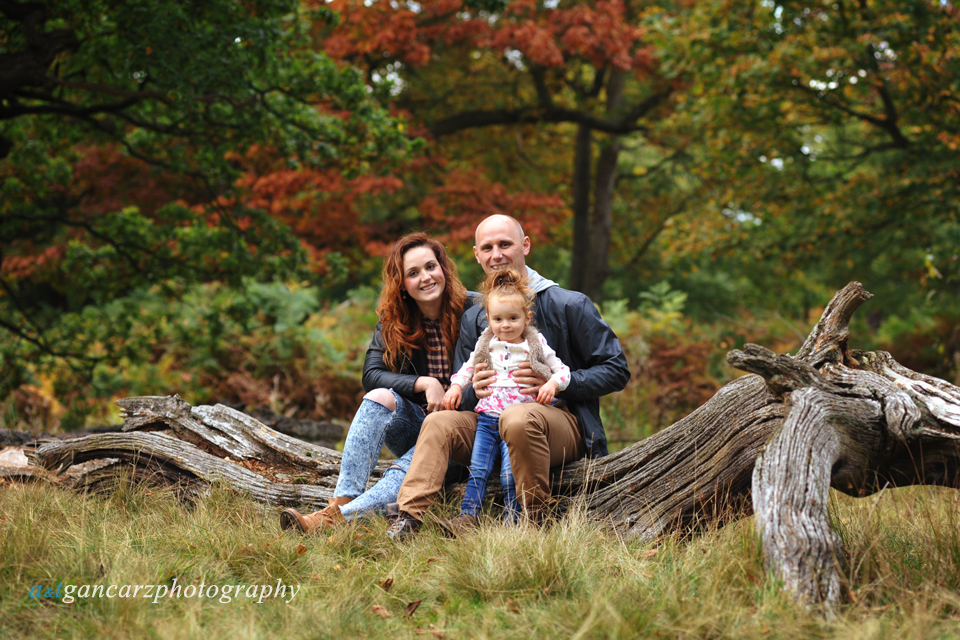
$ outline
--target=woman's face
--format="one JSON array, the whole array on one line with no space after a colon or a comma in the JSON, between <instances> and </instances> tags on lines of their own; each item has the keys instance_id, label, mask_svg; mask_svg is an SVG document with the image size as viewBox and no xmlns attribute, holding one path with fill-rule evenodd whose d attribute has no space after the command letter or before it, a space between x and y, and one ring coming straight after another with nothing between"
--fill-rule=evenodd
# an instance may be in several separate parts
<instances>
[{"instance_id":1,"label":"woman's face","mask_svg":"<svg viewBox=\"0 0 960 640\"><path fill-rule=\"evenodd\" d=\"M431 248L424 246L409 249L403 256L403 285L406 292L418 305L427 317L436 318L437 314L432 312L438 311L446 283L445 276L434 252Z\"/></svg>"}]
</instances>

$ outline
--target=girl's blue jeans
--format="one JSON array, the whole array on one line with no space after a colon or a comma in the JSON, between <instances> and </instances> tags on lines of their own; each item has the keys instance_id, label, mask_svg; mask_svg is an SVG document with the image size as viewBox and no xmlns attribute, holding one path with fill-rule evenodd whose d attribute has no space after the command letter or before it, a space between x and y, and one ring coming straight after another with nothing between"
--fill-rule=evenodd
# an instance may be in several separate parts
<instances>
[{"instance_id":1,"label":"girl's blue jeans","mask_svg":"<svg viewBox=\"0 0 960 640\"><path fill-rule=\"evenodd\" d=\"M486 492L488 479L496 463L500 461L500 479L504 494L507 520L515 522L520 514L516 493L516 487L512 473L507 446L500 436L499 429L499 414L479 413L470 466L470 473L462 505L461 512L476 517L479 513Z\"/></svg>"}]
</instances>

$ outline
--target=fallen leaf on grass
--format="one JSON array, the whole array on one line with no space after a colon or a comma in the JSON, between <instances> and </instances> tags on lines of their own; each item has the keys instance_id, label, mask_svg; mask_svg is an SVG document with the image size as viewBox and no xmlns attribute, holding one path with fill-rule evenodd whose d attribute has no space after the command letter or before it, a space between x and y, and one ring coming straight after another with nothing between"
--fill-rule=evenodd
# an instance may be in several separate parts
<instances>
[{"instance_id":1,"label":"fallen leaf on grass","mask_svg":"<svg viewBox=\"0 0 960 640\"><path fill-rule=\"evenodd\" d=\"M382 618L391 618L392 616L388 610L384 607L380 605L372 605L372 611Z\"/></svg>"},{"instance_id":2,"label":"fallen leaf on grass","mask_svg":"<svg viewBox=\"0 0 960 640\"><path fill-rule=\"evenodd\" d=\"M411 602L407 605L406 610L404 616L408 617L412 616L421 604L421 600L418 600Z\"/></svg>"},{"instance_id":3,"label":"fallen leaf on grass","mask_svg":"<svg viewBox=\"0 0 960 640\"><path fill-rule=\"evenodd\" d=\"M438 558L428 558L427 563L438 562L441 560Z\"/></svg>"},{"instance_id":4,"label":"fallen leaf on grass","mask_svg":"<svg viewBox=\"0 0 960 640\"><path fill-rule=\"evenodd\" d=\"M644 558L650 558L656 556L658 552L658 548L654 548L656 549L651 549L643 552L639 555Z\"/></svg>"},{"instance_id":5,"label":"fallen leaf on grass","mask_svg":"<svg viewBox=\"0 0 960 640\"><path fill-rule=\"evenodd\" d=\"M393 578L387 578L380 584L381 588L385 591L389 591L390 590L392 586L394 581Z\"/></svg>"},{"instance_id":6,"label":"fallen leaf on grass","mask_svg":"<svg viewBox=\"0 0 960 640\"><path fill-rule=\"evenodd\" d=\"M516 605L512 599L508 599L506 602L507 611L514 614L518 614L520 613Z\"/></svg>"},{"instance_id":7,"label":"fallen leaf on grass","mask_svg":"<svg viewBox=\"0 0 960 640\"><path fill-rule=\"evenodd\" d=\"M297 555L301 555L303 554L307 551L307 547L305 545L299 544L296 550Z\"/></svg>"}]
</instances>

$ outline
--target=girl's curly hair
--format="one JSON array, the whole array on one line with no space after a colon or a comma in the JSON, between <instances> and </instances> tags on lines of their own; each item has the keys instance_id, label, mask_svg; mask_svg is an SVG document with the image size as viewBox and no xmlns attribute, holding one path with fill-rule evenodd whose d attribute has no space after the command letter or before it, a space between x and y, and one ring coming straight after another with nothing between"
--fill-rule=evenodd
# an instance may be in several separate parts
<instances>
[{"instance_id":1,"label":"girl's curly hair","mask_svg":"<svg viewBox=\"0 0 960 640\"><path fill-rule=\"evenodd\" d=\"M487 276L482 286L483 295L481 299L481 303L484 309L488 310L489 300L493 297L500 299L507 297L517 297L524 313L532 312L535 300L535 293L529 288L525 276L516 270L507 268L494 271Z\"/></svg>"}]
</instances>

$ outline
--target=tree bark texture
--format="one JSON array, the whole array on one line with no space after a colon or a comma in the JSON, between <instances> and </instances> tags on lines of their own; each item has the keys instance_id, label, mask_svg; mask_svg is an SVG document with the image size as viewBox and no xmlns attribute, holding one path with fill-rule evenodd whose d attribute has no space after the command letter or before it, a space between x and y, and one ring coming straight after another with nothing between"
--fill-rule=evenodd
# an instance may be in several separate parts
<instances>
[{"instance_id":1,"label":"tree bark texture","mask_svg":"<svg viewBox=\"0 0 960 640\"><path fill-rule=\"evenodd\" d=\"M582 291L586 272L590 248L590 192L592 181L592 128L582 123L578 125L574 151L574 165L572 185L573 195L573 249L571 257L570 285L572 289Z\"/></svg>"},{"instance_id":2,"label":"tree bark texture","mask_svg":"<svg viewBox=\"0 0 960 640\"><path fill-rule=\"evenodd\" d=\"M269 428L250 416L224 405L192 407L178 396L126 398L117 402L125 419L122 433L99 434L68 440L45 442L25 453L44 476L74 488L100 488L110 474L104 469L120 462L133 468L135 477L177 486L186 495L202 494L213 482L221 482L264 503L278 505L321 505L331 498L336 484L341 456L339 452L298 440ZM371 479L371 485L381 476L388 464L380 463Z\"/></svg>"},{"instance_id":3,"label":"tree bark texture","mask_svg":"<svg viewBox=\"0 0 960 640\"><path fill-rule=\"evenodd\" d=\"M554 486L560 494L582 496L590 516L609 522L626 537L652 540L665 533L740 518L754 511L768 569L801 601L833 608L842 591L842 546L829 521L827 507L830 486L851 496L867 496L886 487L926 484L960 488L960 387L904 368L885 352L863 352L848 348L850 318L859 306L872 297L856 281L838 292L796 356L779 355L754 344L727 355L733 367L756 374L732 381L696 411L666 429L611 456L569 465L554 474Z\"/></svg>"},{"instance_id":4,"label":"tree bark texture","mask_svg":"<svg viewBox=\"0 0 960 640\"><path fill-rule=\"evenodd\" d=\"M613 200L615 194L617 162L621 148L620 136L611 134L601 147L595 166L595 171L591 171L593 148L592 129L584 123L579 124L574 153L574 175L573 184L574 206L574 240L570 280L572 289L582 292L592 299L600 299L604 283L608 275L609 249L611 237ZM606 86L606 118L617 118L622 108L626 72L615 70L610 73ZM592 189L592 207L590 195Z\"/></svg>"},{"instance_id":5,"label":"tree bark texture","mask_svg":"<svg viewBox=\"0 0 960 640\"><path fill-rule=\"evenodd\" d=\"M727 384L695 412L653 436L604 458L580 461L554 470L551 484L563 503L580 498L592 518L608 523L624 537L651 540L673 531L690 531L706 524L722 524L755 513L767 567L800 601L832 608L842 593L843 546L830 525L827 508L830 487L853 496L866 496L885 488L924 483L960 488L960 387L908 370L884 352L865 352L848 349L848 325L853 314L871 295L856 281L838 292L796 356L779 355L753 344L727 355L732 366L750 373ZM125 418L124 432L46 443L26 452L35 465L30 471L6 471L0 454L0 478L28 476L78 487L98 486L120 466L135 465L137 476L180 485L188 493L199 493L218 480L265 503L318 505L332 496L341 454L277 433L248 416L223 405L192 407L176 396L118 400ZM381 463L372 484L390 463Z\"/></svg>"}]
</instances>

